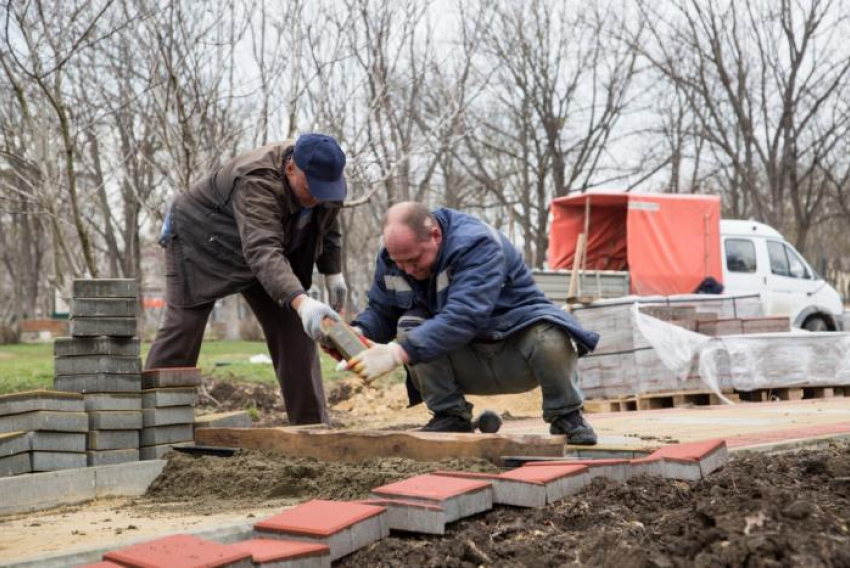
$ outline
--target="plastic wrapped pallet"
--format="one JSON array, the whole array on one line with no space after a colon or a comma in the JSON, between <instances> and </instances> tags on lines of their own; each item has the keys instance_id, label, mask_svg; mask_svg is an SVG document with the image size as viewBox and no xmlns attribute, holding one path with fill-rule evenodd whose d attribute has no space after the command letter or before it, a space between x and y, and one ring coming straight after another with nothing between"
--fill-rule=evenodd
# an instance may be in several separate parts
<instances>
[{"instance_id":1,"label":"plastic wrapped pallet","mask_svg":"<svg viewBox=\"0 0 850 568\"><path fill-rule=\"evenodd\" d=\"M832 332L814 333L804 331L711 337L685 330L642 313L635 305L632 310L635 326L654 347L654 351L667 369L676 376L678 385L687 382L692 373L694 358L699 360L699 375L703 383L720 395L723 389L734 389L742 391L788 387L850 385L850 333L836 333Z\"/></svg>"}]
</instances>

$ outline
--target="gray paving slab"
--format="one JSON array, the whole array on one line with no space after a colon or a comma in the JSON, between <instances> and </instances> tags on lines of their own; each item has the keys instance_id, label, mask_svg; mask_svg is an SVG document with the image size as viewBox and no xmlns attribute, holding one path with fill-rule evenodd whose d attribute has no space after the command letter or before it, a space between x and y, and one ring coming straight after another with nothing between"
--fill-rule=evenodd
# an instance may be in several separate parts
<instances>
[{"instance_id":1,"label":"gray paving slab","mask_svg":"<svg viewBox=\"0 0 850 568\"><path fill-rule=\"evenodd\" d=\"M142 415L140 411L94 411L89 413L89 430L140 430L142 427Z\"/></svg>"},{"instance_id":2,"label":"gray paving slab","mask_svg":"<svg viewBox=\"0 0 850 568\"><path fill-rule=\"evenodd\" d=\"M29 452L22 453L0 457L0 478L30 473L32 470L31 456Z\"/></svg>"},{"instance_id":3,"label":"gray paving slab","mask_svg":"<svg viewBox=\"0 0 850 568\"><path fill-rule=\"evenodd\" d=\"M151 427L181 424L192 424L194 421L194 406L174 406L172 407L156 408L143 410L143 427L147 428Z\"/></svg>"},{"instance_id":4,"label":"gray paving slab","mask_svg":"<svg viewBox=\"0 0 850 568\"><path fill-rule=\"evenodd\" d=\"M160 388L145 390L142 391L142 406L144 409L177 406L195 405L197 401L197 389L194 387L175 387L173 388Z\"/></svg>"},{"instance_id":5,"label":"gray paving slab","mask_svg":"<svg viewBox=\"0 0 850 568\"><path fill-rule=\"evenodd\" d=\"M141 360L137 357L120 357L104 355L95 355L54 358L55 375L88 375L100 373L113 374L141 374Z\"/></svg>"},{"instance_id":6,"label":"gray paving slab","mask_svg":"<svg viewBox=\"0 0 850 568\"><path fill-rule=\"evenodd\" d=\"M75 279L72 284L72 298L137 298L139 295L138 281L134 279Z\"/></svg>"},{"instance_id":7,"label":"gray paving slab","mask_svg":"<svg viewBox=\"0 0 850 568\"><path fill-rule=\"evenodd\" d=\"M70 320L70 332L73 337L96 337L100 336L121 337L129 338L135 336L137 331L137 323L135 318L81 318Z\"/></svg>"},{"instance_id":8,"label":"gray paving slab","mask_svg":"<svg viewBox=\"0 0 850 568\"><path fill-rule=\"evenodd\" d=\"M48 472L68 469L83 468L87 466L86 453L81 453L59 452L37 451L31 452L32 464L32 470L35 472Z\"/></svg>"},{"instance_id":9,"label":"gray paving slab","mask_svg":"<svg viewBox=\"0 0 850 568\"><path fill-rule=\"evenodd\" d=\"M58 376L54 377L54 389L75 393L141 393L141 374L134 374L118 375L114 374L98 373L99 374L85 375Z\"/></svg>"},{"instance_id":10,"label":"gray paving slab","mask_svg":"<svg viewBox=\"0 0 850 568\"><path fill-rule=\"evenodd\" d=\"M0 479L0 515L23 513L65 505L75 504L100 497L115 496L142 496L156 477L160 474L166 463L163 459L144 462L134 462L116 465L71 469L46 473L35 473L23 476ZM248 529L245 536L251 533Z\"/></svg>"},{"instance_id":11,"label":"gray paving slab","mask_svg":"<svg viewBox=\"0 0 850 568\"><path fill-rule=\"evenodd\" d=\"M139 453L138 449L122 449L120 450L90 451L86 452L87 462L89 467L98 466L103 466L120 464L139 461Z\"/></svg>"},{"instance_id":12,"label":"gray paving slab","mask_svg":"<svg viewBox=\"0 0 850 568\"><path fill-rule=\"evenodd\" d=\"M0 434L0 458L28 452L31 450L31 442L27 432L21 431L17 431L4 434Z\"/></svg>"},{"instance_id":13,"label":"gray paving slab","mask_svg":"<svg viewBox=\"0 0 850 568\"><path fill-rule=\"evenodd\" d=\"M163 460L153 460L144 462L133 461L122 464L108 465L95 468L96 490L97 497L125 496L139 496L145 494L150 485L162 471L167 462Z\"/></svg>"},{"instance_id":14,"label":"gray paving slab","mask_svg":"<svg viewBox=\"0 0 850 568\"><path fill-rule=\"evenodd\" d=\"M83 395L85 400L85 411L96 411L140 411L142 407L142 397L140 394L128 393L88 393Z\"/></svg>"},{"instance_id":15,"label":"gray paving slab","mask_svg":"<svg viewBox=\"0 0 850 568\"><path fill-rule=\"evenodd\" d=\"M73 298L71 302L71 314L73 318L92 317L136 317L139 307L139 301L135 298Z\"/></svg>"},{"instance_id":16,"label":"gray paving slab","mask_svg":"<svg viewBox=\"0 0 850 568\"><path fill-rule=\"evenodd\" d=\"M102 355L126 357L138 357L140 353L140 342L138 338L119 338L100 336L102 337L62 337L54 339L54 357L60 357Z\"/></svg>"},{"instance_id":17,"label":"gray paving slab","mask_svg":"<svg viewBox=\"0 0 850 568\"><path fill-rule=\"evenodd\" d=\"M211 427L220 428L251 428L253 425L250 415L244 411L236 411L232 412L205 415L196 417L194 423L194 429Z\"/></svg>"},{"instance_id":18,"label":"gray paving slab","mask_svg":"<svg viewBox=\"0 0 850 568\"><path fill-rule=\"evenodd\" d=\"M87 449L100 451L107 450L130 449L139 449L139 444L140 430L91 430L87 436Z\"/></svg>"},{"instance_id":19,"label":"gray paving slab","mask_svg":"<svg viewBox=\"0 0 850 568\"><path fill-rule=\"evenodd\" d=\"M194 387L200 385L201 381L201 376L200 369L196 367L175 367L173 368L167 368L147 370L142 373L142 389L149 389L179 387Z\"/></svg>"},{"instance_id":20,"label":"gray paving slab","mask_svg":"<svg viewBox=\"0 0 850 568\"><path fill-rule=\"evenodd\" d=\"M447 521L445 510L440 506L405 500L390 500L386 499L378 500L371 499L363 502L372 505L382 506L386 508L389 527L393 531L416 532L414 533L444 535Z\"/></svg>"},{"instance_id":21,"label":"gray paving slab","mask_svg":"<svg viewBox=\"0 0 850 568\"><path fill-rule=\"evenodd\" d=\"M142 429L140 440L140 447L151 446L155 446L165 444L171 444L181 442L185 442L193 440L193 429L192 424L186 424L184 425L174 425L146 428Z\"/></svg>"},{"instance_id":22,"label":"gray paving slab","mask_svg":"<svg viewBox=\"0 0 850 568\"><path fill-rule=\"evenodd\" d=\"M94 499L96 495L95 486L95 473L93 469L83 467L82 469L35 474L4 479L0 480L0 495L4 495L0 502L0 515L16 513L22 513L64 505L70 505Z\"/></svg>"},{"instance_id":23,"label":"gray paving slab","mask_svg":"<svg viewBox=\"0 0 850 568\"><path fill-rule=\"evenodd\" d=\"M30 439L31 449L35 451L60 452L74 452L78 453L86 451L86 433L50 432L31 432L27 434Z\"/></svg>"},{"instance_id":24,"label":"gray paving slab","mask_svg":"<svg viewBox=\"0 0 850 568\"><path fill-rule=\"evenodd\" d=\"M4 433L20 431L42 431L65 432L88 432L88 415L84 412L33 411L9 416L0 417L0 433Z\"/></svg>"},{"instance_id":25,"label":"gray paving slab","mask_svg":"<svg viewBox=\"0 0 850 568\"><path fill-rule=\"evenodd\" d=\"M6 416L40 410L68 412L81 412L85 410L83 398L78 393L62 392L51 390L34 390L0 395L0 416Z\"/></svg>"}]
</instances>

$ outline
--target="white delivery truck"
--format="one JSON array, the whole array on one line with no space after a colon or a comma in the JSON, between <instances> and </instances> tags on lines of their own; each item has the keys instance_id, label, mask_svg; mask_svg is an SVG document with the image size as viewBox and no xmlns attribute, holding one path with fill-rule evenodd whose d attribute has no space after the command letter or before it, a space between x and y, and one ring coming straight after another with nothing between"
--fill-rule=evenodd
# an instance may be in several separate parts
<instances>
[{"instance_id":1,"label":"white delivery truck","mask_svg":"<svg viewBox=\"0 0 850 568\"><path fill-rule=\"evenodd\" d=\"M793 326L813 331L843 331L843 305L839 295L774 228L754 221L722 220L719 196L667 194L606 193L577 194L553 200L548 255L549 271L534 271L535 278L545 294L555 301L566 301L570 275L578 253L582 269L577 296L589 299L628 295L647 296L669 296L695 293L711 278L722 281L724 295L759 295L765 316L788 316ZM586 243L580 252L579 242Z\"/></svg>"},{"instance_id":2,"label":"white delivery truck","mask_svg":"<svg viewBox=\"0 0 850 568\"><path fill-rule=\"evenodd\" d=\"M720 229L723 248L723 274L724 292L732 295L760 293L765 315L789 316L793 326L813 331L834 331L842 329L843 304L837 291L825 281L783 237L778 231L764 224L746 220L721 220Z\"/></svg>"}]
</instances>

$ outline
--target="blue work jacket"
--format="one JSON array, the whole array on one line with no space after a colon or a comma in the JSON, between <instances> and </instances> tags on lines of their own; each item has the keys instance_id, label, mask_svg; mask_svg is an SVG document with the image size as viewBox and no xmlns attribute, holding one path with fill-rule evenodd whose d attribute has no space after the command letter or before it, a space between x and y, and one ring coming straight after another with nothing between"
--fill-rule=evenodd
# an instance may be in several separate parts
<instances>
[{"instance_id":1,"label":"blue work jacket","mask_svg":"<svg viewBox=\"0 0 850 568\"><path fill-rule=\"evenodd\" d=\"M442 229L442 243L429 280L417 281L400 270L390 258L385 248L379 250L373 282L368 295L368 307L352 322L374 341L386 343L396 337L398 319L406 312L415 308L424 309L429 315L425 322L411 330L401 344L408 354L410 364L431 361L474 341L497 342L537 322L547 321L560 326L573 338L580 356L594 350L599 338L597 333L583 329L573 317L547 299L536 284L520 253L505 236L476 217L445 207L432 212Z\"/></svg>"}]
</instances>

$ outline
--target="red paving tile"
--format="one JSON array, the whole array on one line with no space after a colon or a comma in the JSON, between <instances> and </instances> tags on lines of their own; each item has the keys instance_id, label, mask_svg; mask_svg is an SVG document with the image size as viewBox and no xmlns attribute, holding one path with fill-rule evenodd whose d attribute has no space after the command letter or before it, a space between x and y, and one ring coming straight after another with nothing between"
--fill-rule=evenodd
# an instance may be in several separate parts
<instances>
[{"instance_id":1,"label":"red paving tile","mask_svg":"<svg viewBox=\"0 0 850 568\"><path fill-rule=\"evenodd\" d=\"M556 465L554 466L522 467L500 474L498 478L533 483L546 484L562 477L576 475L587 472L588 468L582 465Z\"/></svg>"},{"instance_id":2,"label":"red paving tile","mask_svg":"<svg viewBox=\"0 0 850 568\"><path fill-rule=\"evenodd\" d=\"M675 444L665 446L655 451L648 457L653 458L673 458L681 460L691 460L698 461L721 448L726 442L722 439L714 439L696 442Z\"/></svg>"},{"instance_id":3,"label":"red paving tile","mask_svg":"<svg viewBox=\"0 0 850 568\"><path fill-rule=\"evenodd\" d=\"M124 568L123 565L108 561L100 561L102 562L92 563L77 567L79 568Z\"/></svg>"},{"instance_id":4,"label":"red paving tile","mask_svg":"<svg viewBox=\"0 0 850 568\"><path fill-rule=\"evenodd\" d=\"M330 550L328 546L306 542L298 541L264 539L260 538L237 542L229 545L239 550L250 553L255 563L281 562L316 556L329 556Z\"/></svg>"},{"instance_id":5,"label":"red paving tile","mask_svg":"<svg viewBox=\"0 0 850 568\"><path fill-rule=\"evenodd\" d=\"M489 482L463 478L451 477L429 474L425 474L373 489L372 493L379 496L392 497L396 496L420 498L437 501L441 501L464 494L485 489L490 486Z\"/></svg>"},{"instance_id":6,"label":"red paving tile","mask_svg":"<svg viewBox=\"0 0 850 568\"><path fill-rule=\"evenodd\" d=\"M104 554L104 560L115 562L125 567L136 568L209 568L222 567L241 560L250 559L250 554L228 546L189 535L175 535L134 545Z\"/></svg>"},{"instance_id":7,"label":"red paving tile","mask_svg":"<svg viewBox=\"0 0 850 568\"><path fill-rule=\"evenodd\" d=\"M267 532L278 532L311 536L326 537L336 533L364 520L380 514L384 509L381 507L359 503L342 502L323 500L312 500L257 523L253 526L256 530Z\"/></svg>"}]
</instances>

